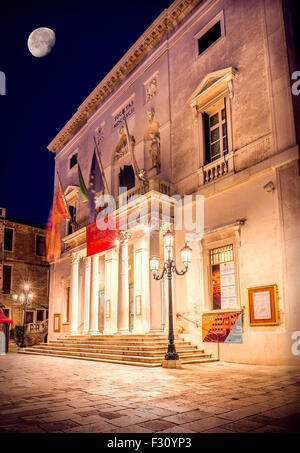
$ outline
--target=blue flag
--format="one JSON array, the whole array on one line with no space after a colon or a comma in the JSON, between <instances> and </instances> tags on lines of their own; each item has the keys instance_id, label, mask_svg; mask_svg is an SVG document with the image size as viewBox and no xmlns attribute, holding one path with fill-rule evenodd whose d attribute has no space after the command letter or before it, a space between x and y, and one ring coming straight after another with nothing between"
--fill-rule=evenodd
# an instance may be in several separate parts
<instances>
[{"instance_id":1,"label":"blue flag","mask_svg":"<svg viewBox=\"0 0 300 453\"><path fill-rule=\"evenodd\" d=\"M91 223L95 221L96 198L96 194L104 189L104 185L102 176L98 162L95 149L94 150L91 167L88 186L87 189L87 194L89 205L90 217L89 219Z\"/></svg>"}]
</instances>

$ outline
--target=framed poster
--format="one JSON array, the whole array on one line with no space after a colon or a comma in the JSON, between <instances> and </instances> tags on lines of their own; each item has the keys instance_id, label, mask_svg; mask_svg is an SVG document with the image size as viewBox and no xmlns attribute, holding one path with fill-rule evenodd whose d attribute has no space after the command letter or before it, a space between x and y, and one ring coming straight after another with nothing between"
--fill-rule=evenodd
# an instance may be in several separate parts
<instances>
[{"instance_id":1,"label":"framed poster","mask_svg":"<svg viewBox=\"0 0 300 453\"><path fill-rule=\"evenodd\" d=\"M250 326L263 325L265 326L270 325L279 325L278 317L277 296L277 285L268 285L270 286L265 286L253 288L248 288L249 317L249 322Z\"/></svg>"},{"instance_id":2,"label":"framed poster","mask_svg":"<svg viewBox=\"0 0 300 453\"><path fill-rule=\"evenodd\" d=\"M136 308L135 312L136 316L140 316L142 314L141 311L141 295L137 295L139 296L136 296Z\"/></svg>"},{"instance_id":3,"label":"framed poster","mask_svg":"<svg viewBox=\"0 0 300 453\"><path fill-rule=\"evenodd\" d=\"M211 313L203 313L202 318L202 341L205 342L233 343L242 343L242 312L223 312Z\"/></svg>"},{"instance_id":4,"label":"framed poster","mask_svg":"<svg viewBox=\"0 0 300 453\"><path fill-rule=\"evenodd\" d=\"M111 315L111 302L110 300L106 300L105 307L105 314L106 318L109 318Z\"/></svg>"},{"instance_id":5,"label":"framed poster","mask_svg":"<svg viewBox=\"0 0 300 453\"><path fill-rule=\"evenodd\" d=\"M54 314L53 331L56 332L60 332L61 330L61 314Z\"/></svg>"}]
</instances>

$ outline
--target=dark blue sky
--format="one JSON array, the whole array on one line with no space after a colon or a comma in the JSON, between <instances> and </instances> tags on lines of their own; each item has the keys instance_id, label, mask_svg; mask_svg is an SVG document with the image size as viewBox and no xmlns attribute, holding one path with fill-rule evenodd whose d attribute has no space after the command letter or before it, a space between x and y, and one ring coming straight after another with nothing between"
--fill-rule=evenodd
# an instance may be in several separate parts
<instances>
[{"instance_id":1,"label":"dark blue sky","mask_svg":"<svg viewBox=\"0 0 300 453\"><path fill-rule=\"evenodd\" d=\"M172 3L172 0L154 0L150 1L126 0L103 1L87 0L78 1L72 0L30 2L25 0L19 3L12 1L2 2L0 9L0 71L5 72L7 85L6 96L0 96L0 207L6 207L8 216L41 223L46 222L52 201L54 169L54 155L45 148L75 112L78 107L102 79L161 12ZM56 32L56 43L50 54L43 58L36 58L31 55L27 47L28 36L34 29L42 26L49 27Z\"/></svg>"}]
</instances>

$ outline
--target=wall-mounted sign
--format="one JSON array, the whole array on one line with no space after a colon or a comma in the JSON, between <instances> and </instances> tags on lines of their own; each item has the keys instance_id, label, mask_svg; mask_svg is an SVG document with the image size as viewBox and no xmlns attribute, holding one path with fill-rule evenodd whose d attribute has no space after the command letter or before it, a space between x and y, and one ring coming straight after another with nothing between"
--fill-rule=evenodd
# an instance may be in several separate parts
<instances>
[{"instance_id":1,"label":"wall-mounted sign","mask_svg":"<svg viewBox=\"0 0 300 453\"><path fill-rule=\"evenodd\" d=\"M60 332L61 330L61 314L54 314L53 329L54 332Z\"/></svg>"},{"instance_id":2,"label":"wall-mounted sign","mask_svg":"<svg viewBox=\"0 0 300 453\"><path fill-rule=\"evenodd\" d=\"M124 113L127 120L134 114L135 110L134 98L132 98L129 102L124 105L116 114L113 114L113 127L114 131L117 127L120 127L123 123L124 115Z\"/></svg>"},{"instance_id":3,"label":"wall-mounted sign","mask_svg":"<svg viewBox=\"0 0 300 453\"><path fill-rule=\"evenodd\" d=\"M106 318L109 318L111 315L111 302L110 300L106 300L106 314L105 312Z\"/></svg>"},{"instance_id":4,"label":"wall-mounted sign","mask_svg":"<svg viewBox=\"0 0 300 453\"><path fill-rule=\"evenodd\" d=\"M141 295L137 295L136 298L136 308L135 312L136 316L140 316L142 314L141 311Z\"/></svg>"},{"instance_id":5,"label":"wall-mounted sign","mask_svg":"<svg viewBox=\"0 0 300 453\"><path fill-rule=\"evenodd\" d=\"M242 316L241 312L229 312L227 313L211 313L202 315L202 341L205 342L238 343L242 343Z\"/></svg>"},{"instance_id":6,"label":"wall-mounted sign","mask_svg":"<svg viewBox=\"0 0 300 453\"><path fill-rule=\"evenodd\" d=\"M277 285L268 285L270 286L257 287L248 289L249 316L249 320L250 326L263 325L278 325L279 323L278 319L277 296Z\"/></svg>"}]
</instances>

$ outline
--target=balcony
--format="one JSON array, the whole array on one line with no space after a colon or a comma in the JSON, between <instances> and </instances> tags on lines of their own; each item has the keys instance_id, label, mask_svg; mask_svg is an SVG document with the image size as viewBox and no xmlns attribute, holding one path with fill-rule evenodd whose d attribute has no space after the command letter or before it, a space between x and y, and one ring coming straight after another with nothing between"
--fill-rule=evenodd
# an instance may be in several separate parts
<instances>
[{"instance_id":1,"label":"balcony","mask_svg":"<svg viewBox=\"0 0 300 453\"><path fill-rule=\"evenodd\" d=\"M162 180L155 176L148 178L146 183L142 184L131 189L126 192L126 200L129 204L135 197L140 196L152 191L155 191L164 195L171 196L173 192L172 184L166 181ZM120 197L117 197L117 209L120 205ZM124 200L123 203L124 205Z\"/></svg>"},{"instance_id":2,"label":"balcony","mask_svg":"<svg viewBox=\"0 0 300 453\"><path fill-rule=\"evenodd\" d=\"M200 168L198 172L199 178L199 187L209 183L214 182L222 177L231 173L233 173L234 169L233 152L231 152L212 162Z\"/></svg>"},{"instance_id":3,"label":"balcony","mask_svg":"<svg viewBox=\"0 0 300 453\"><path fill-rule=\"evenodd\" d=\"M152 191L155 191L161 194L169 196L173 195L173 185L169 182L165 181L155 176L148 178L146 183L138 185L129 190L122 196L127 198L126 199L127 204L134 200L137 196L141 196L146 194ZM71 235L67 235L66 237L70 237L75 233L90 224L88 216L73 224L73 231ZM119 195L116 199L116 207L118 210L120 206L124 205L124 199L121 204Z\"/></svg>"}]
</instances>

